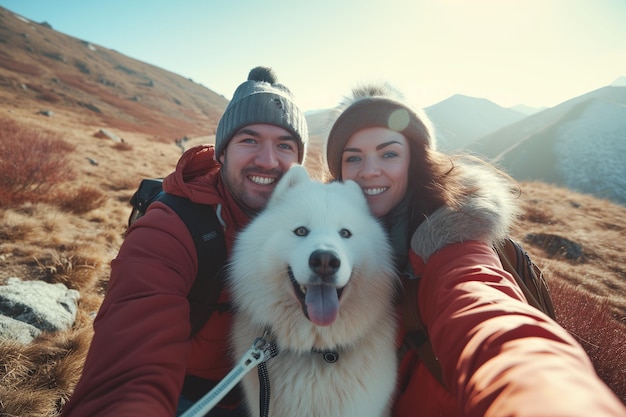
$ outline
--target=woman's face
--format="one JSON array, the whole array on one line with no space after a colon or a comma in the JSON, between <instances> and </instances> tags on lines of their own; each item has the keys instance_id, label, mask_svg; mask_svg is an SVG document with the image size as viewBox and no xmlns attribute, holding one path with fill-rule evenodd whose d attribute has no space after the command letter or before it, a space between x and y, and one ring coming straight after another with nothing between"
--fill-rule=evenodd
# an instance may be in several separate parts
<instances>
[{"instance_id":1,"label":"woman's face","mask_svg":"<svg viewBox=\"0 0 626 417\"><path fill-rule=\"evenodd\" d=\"M410 152L408 140L400 133L381 127L374 127L361 130L352 135L347 142L342 154L342 180L353 180L359 184L367 199L370 209L377 218L385 215L402 200L408 189L408 174L410 159Z\"/></svg>"}]
</instances>

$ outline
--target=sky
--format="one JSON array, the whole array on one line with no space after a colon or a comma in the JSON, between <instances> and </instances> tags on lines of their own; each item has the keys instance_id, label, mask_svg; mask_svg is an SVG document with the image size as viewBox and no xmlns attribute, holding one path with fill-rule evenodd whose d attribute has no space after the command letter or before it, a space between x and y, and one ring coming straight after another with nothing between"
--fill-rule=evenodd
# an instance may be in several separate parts
<instances>
[{"instance_id":1,"label":"sky","mask_svg":"<svg viewBox=\"0 0 626 417\"><path fill-rule=\"evenodd\" d=\"M551 107L569 99L608 85L626 73L626 0L263 0L0 0L0 6L38 23L47 22L57 31L119 52L132 58L152 64L190 79L230 99L236 87L246 79L250 69L259 65L273 67L280 81L292 91L299 106L305 111L333 107L357 85L368 82L386 81L400 89L410 102L426 108L456 94L488 99L502 106Z\"/></svg>"}]
</instances>

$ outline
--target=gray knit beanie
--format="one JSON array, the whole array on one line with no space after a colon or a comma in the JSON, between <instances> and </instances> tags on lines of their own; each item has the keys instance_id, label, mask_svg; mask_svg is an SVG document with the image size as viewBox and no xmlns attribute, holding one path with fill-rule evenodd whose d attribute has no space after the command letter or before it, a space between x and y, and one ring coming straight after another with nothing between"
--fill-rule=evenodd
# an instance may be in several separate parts
<instances>
[{"instance_id":1,"label":"gray knit beanie","mask_svg":"<svg viewBox=\"0 0 626 417\"><path fill-rule=\"evenodd\" d=\"M350 96L345 98L334 110L334 116L335 120L331 128L326 145L326 158L327 166L333 178L341 178L342 153L347 142L353 134L363 129L373 127L384 127L398 132L404 135L413 147L412 143L419 143L435 149L435 139L430 121L422 110L408 105L399 91L388 84L373 84L355 88Z\"/></svg>"},{"instance_id":2,"label":"gray knit beanie","mask_svg":"<svg viewBox=\"0 0 626 417\"><path fill-rule=\"evenodd\" d=\"M277 77L271 68L263 67L255 67L250 71L247 81L239 85L218 124L215 142L215 150L216 160L220 156L235 133L244 126L255 124L268 124L282 127L291 133L298 140L299 160L301 164L304 160L308 138L307 123L304 115L294 103L292 94L288 88L277 82Z\"/></svg>"}]
</instances>

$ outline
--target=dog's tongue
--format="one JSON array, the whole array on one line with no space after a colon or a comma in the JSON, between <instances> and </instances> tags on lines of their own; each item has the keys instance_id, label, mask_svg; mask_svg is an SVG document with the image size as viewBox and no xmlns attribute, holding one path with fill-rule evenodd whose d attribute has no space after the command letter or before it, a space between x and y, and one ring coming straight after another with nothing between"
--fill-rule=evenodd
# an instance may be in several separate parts
<instances>
[{"instance_id":1,"label":"dog's tongue","mask_svg":"<svg viewBox=\"0 0 626 417\"><path fill-rule=\"evenodd\" d=\"M305 298L305 302L308 316L311 322L319 326L326 326L332 324L337 316L338 308L338 297L336 287L325 285L310 285L307 289Z\"/></svg>"}]
</instances>

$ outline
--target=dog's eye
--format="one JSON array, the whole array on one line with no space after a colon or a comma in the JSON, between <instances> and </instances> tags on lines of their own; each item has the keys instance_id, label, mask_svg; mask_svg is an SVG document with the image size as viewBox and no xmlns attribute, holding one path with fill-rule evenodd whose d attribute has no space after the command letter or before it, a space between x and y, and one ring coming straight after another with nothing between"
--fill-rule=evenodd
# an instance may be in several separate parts
<instances>
[{"instance_id":1,"label":"dog's eye","mask_svg":"<svg viewBox=\"0 0 626 417\"><path fill-rule=\"evenodd\" d=\"M341 229L339 232L339 233L342 238L346 238L346 239L351 237L352 235L352 233L347 229Z\"/></svg>"},{"instance_id":2,"label":"dog's eye","mask_svg":"<svg viewBox=\"0 0 626 417\"><path fill-rule=\"evenodd\" d=\"M305 227L303 226L301 226L297 228L292 232L297 236L301 236L300 237L306 236L309 234L309 230Z\"/></svg>"}]
</instances>

